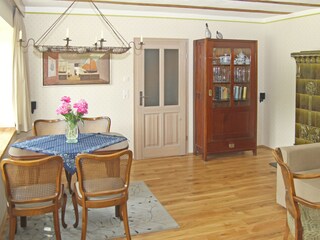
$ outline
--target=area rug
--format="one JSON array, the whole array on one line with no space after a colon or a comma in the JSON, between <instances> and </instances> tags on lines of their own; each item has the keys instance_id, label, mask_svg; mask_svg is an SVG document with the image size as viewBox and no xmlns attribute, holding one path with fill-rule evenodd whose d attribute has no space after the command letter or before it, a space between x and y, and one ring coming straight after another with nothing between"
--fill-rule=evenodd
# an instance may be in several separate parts
<instances>
[{"instance_id":1,"label":"area rug","mask_svg":"<svg viewBox=\"0 0 320 240\"><path fill-rule=\"evenodd\" d=\"M157 199L152 193L143 181L138 182L132 182L129 189L128 212L130 231L131 235L134 235L159 231L170 229L179 228L179 226ZM125 237L123 224L119 219L115 217L115 211L113 206L109 208L99 209L89 209L88 215L87 240L102 240ZM46 215L30 217L27 218L27 227L24 229L20 227L20 223L18 218L18 227L15 240L38 240L55 239L52 214L46 214ZM68 199L66 213L66 222L68 226L65 230L61 225L61 235L62 239L66 240L81 239L81 208L79 205L79 225L77 228L73 228L74 219L74 213L70 195L68 195ZM6 235L6 239L8 239L8 228L7 226Z\"/></svg>"}]
</instances>

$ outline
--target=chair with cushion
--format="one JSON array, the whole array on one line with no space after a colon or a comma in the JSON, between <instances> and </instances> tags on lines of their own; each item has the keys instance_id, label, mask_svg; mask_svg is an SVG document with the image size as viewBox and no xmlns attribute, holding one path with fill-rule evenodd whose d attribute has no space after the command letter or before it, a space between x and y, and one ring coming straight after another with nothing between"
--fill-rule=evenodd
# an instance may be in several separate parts
<instances>
[{"instance_id":1,"label":"chair with cushion","mask_svg":"<svg viewBox=\"0 0 320 240\"><path fill-rule=\"evenodd\" d=\"M318 239L320 240L320 202L312 202L302 197L297 195L295 186L296 182L301 180L308 181L318 181L320 177L320 172L316 173L315 172L311 173L299 173L293 172L290 168L287 163L284 162L281 150L280 148L276 148L273 152L273 154L281 170L284 183L285 193L285 201L287 210L287 214L286 229L284 239L288 239L290 232L295 240L311 239L315 240Z\"/></svg>"},{"instance_id":2,"label":"chair with cushion","mask_svg":"<svg viewBox=\"0 0 320 240\"><path fill-rule=\"evenodd\" d=\"M78 225L78 221L79 217L77 203L82 207L82 230L81 239L85 240L86 236L88 216L88 208L104 208L114 206L119 206L120 215L123 222L127 239L131 239L128 221L127 209L128 191L132 158L132 153L129 149L123 151L107 155L79 154L76 158L76 163L78 180L74 185L74 190L72 195L72 199L75 211L76 221L74 225L75 229Z\"/></svg>"},{"instance_id":3,"label":"chair with cushion","mask_svg":"<svg viewBox=\"0 0 320 240\"><path fill-rule=\"evenodd\" d=\"M83 123L81 122L80 121L78 125L80 134L81 133L106 133L110 132L111 123L111 119L110 118L105 116L100 116L102 117L87 118L83 118Z\"/></svg>"},{"instance_id":4,"label":"chair with cushion","mask_svg":"<svg viewBox=\"0 0 320 240\"><path fill-rule=\"evenodd\" d=\"M52 212L56 239L61 240L58 209L62 208L62 224L65 229L67 226L64 219L67 196L64 192L61 182L61 176L63 165L62 157L56 156L51 156L44 158L35 160L21 161L9 159L5 159L1 161L2 178L4 183L7 202L7 210L9 217L9 238L10 240L14 239L17 225L17 217L31 216L44 214Z\"/></svg>"},{"instance_id":5,"label":"chair with cushion","mask_svg":"<svg viewBox=\"0 0 320 240\"><path fill-rule=\"evenodd\" d=\"M33 135L36 136L48 135L57 134L65 134L65 132L66 124L64 120L60 119L47 120L45 119L37 119L39 120L35 120L33 124Z\"/></svg>"},{"instance_id":6,"label":"chair with cushion","mask_svg":"<svg viewBox=\"0 0 320 240\"><path fill-rule=\"evenodd\" d=\"M280 148L281 150L283 160L288 166L292 172L299 173L309 173L320 172L320 163L319 159L320 153L320 143L312 143L308 144L304 144L289 146L283 146ZM308 200L312 202L320 202L320 179L315 179L311 181L303 179L296 179L295 184L295 190L297 195ZM285 189L281 169L277 167L276 199L277 203L284 207L286 206L285 201Z\"/></svg>"}]
</instances>

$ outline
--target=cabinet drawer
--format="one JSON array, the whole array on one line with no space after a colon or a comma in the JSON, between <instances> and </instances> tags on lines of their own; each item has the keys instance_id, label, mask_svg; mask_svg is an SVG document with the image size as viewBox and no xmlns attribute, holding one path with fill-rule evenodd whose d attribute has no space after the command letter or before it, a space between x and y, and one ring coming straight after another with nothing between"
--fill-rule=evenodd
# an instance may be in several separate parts
<instances>
[{"instance_id":1,"label":"cabinet drawer","mask_svg":"<svg viewBox=\"0 0 320 240\"><path fill-rule=\"evenodd\" d=\"M240 139L234 140L230 139L230 140L221 141L208 143L208 153L214 153L229 152L240 151L251 150L256 149L256 144L255 139L248 139L238 140Z\"/></svg>"}]
</instances>

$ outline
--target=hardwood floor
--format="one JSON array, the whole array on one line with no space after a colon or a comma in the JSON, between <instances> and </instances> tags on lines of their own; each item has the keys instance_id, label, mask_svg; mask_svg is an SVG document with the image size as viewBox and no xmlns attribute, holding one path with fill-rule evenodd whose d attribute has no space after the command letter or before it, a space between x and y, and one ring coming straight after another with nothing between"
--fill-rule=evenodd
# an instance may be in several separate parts
<instances>
[{"instance_id":1,"label":"hardwood floor","mask_svg":"<svg viewBox=\"0 0 320 240\"><path fill-rule=\"evenodd\" d=\"M270 148L259 147L255 157L251 152L217 155L212 156L206 163L198 156L191 155L180 157L161 158L134 161L132 167L131 181L143 180L158 199L180 226L181 228L154 233L131 236L135 240L219 240L282 240L285 227L285 209L276 204L275 200L276 174L276 169L268 164L274 161Z\"/></svg>"},{"instance_id":2,"label":"hardwood floor","mask_svg":"<svg viewBox=\"0 0 320 240\"><path fill-rule=\"evenodd\" d=\"M175 157L158 159L138 160L134 161L132 169L131 181L143 180L180 226L180 228L161 232L139 235L132 237L136 240L141 239L159 240L168 239L217 240L230 239L243 240L247 239L260 240L282 239L285 226L285 210L275 203L276 169L268 164L274 160L270 149L260 147L256 156L250 152L220 155L215 155L214 159L204 162L200 156L189 155L184 157Z\"/></svg>"}]
</instances>

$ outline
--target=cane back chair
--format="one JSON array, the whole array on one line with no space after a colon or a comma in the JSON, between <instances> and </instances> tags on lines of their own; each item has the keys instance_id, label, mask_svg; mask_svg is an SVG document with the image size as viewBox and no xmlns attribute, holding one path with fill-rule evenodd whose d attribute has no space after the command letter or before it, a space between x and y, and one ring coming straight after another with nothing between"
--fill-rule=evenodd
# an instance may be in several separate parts
<instances>
[{"instance_id":1,"label":"cane back chair","mask_svg":"<svg viewBox=\"0 0 320 240\"><path fill-rule=\"evenodd\" d=\"M9 239L14 240L17 224L17 217L21 217L39 215L52 212L56 239L61 240L59 221L59 210L61 207L62 213L62 224L65 229L67 226L64 220L67 196L64 192L63 186L61 183L61 176L63 165L62 157L56 156L51 156L40 159L24 161L8 159L1 160L2 179L4 183L7 202L7 210L9 217Z\"/></svg>"},{"instance_id":2,"label":"cane back chair","mask_svg":"<svg viewBox=\"0 0 320 240\"><path fill-rule=\"evenodd\" d=\"M119 206L120 214L123 221L125 231L127 239L131 239L128 221L127 209L128 191L132 159L132 152L129 150L124 150L120 152L107 155L79 154L76 158L76 163L78 180L74 185L74 190L72 196L72 200L74 205L76 220L74 227L78 227L78 219L79 217L77 203L82 207L82 230L81 239L84 240L86 239L88 208L102 208L114 206Z\"/></svg>"}]
</instances>

